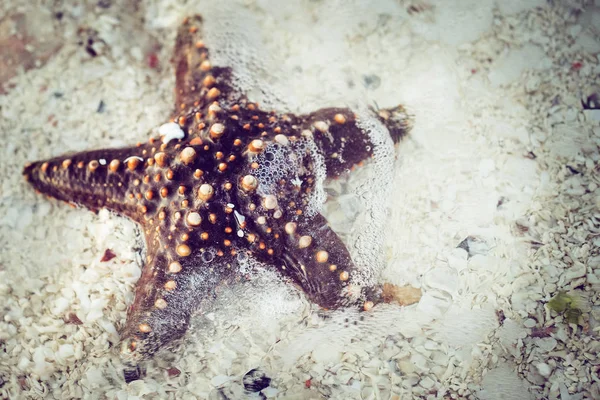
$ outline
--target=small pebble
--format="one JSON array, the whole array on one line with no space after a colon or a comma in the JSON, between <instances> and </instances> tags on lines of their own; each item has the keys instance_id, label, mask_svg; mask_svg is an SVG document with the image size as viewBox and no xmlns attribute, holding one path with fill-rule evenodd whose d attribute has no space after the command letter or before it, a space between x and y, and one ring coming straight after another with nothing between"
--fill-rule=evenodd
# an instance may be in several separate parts
<instances>
[{"instance_id":1,"label":"small pebble","mask_svg":"<svg viewBox=\"0 0 600 400\"><path fill-rule=\"evenodd\" d=\"M538 363L536 366L538 370L538 371L543 377L547 378L551 375L552 371L552 369L548 364L544 363Z\"/></svg>"}]
</instances>

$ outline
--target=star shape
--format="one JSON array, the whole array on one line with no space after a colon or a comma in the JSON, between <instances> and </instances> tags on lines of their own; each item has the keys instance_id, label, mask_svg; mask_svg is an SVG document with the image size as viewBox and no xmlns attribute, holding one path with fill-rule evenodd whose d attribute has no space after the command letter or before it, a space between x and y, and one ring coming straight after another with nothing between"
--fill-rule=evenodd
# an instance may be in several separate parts
<instances>
[{"instance_id":1,"label":"star shape","mask_svg":"<svg viewBox=\"0 0 600 400\"><path fill-rule=\"evenodd\" d=\"M212 65L207 48L201 38L202 17L196 16L185 20L178 32L173 60L176 75L175 110L170 121L158 128L160 136L133 147L88 151L31 163L24 168L24 175L37 191L54 198L96 210L106 208L129 218L140 225L145 235L147 250L146 262L122 333L121 353L126 381L139 378L138 364L185 334L192 315L223 286L239 280L239 265L252 259L271 266L304 291L310 300L327 309L356 305L366 310L383 301L390 301L398 292L390 285L365 286L352 280L358 270L345 246L320 213L319 208L326 198L321 183L326 179L336 178L373 155L374 144L356 114L345 108L325 108L306 115L281 114L262 110L233 87L231 68ZM395 143L408 131L405 110L401 106L372 113L387 127Z\"/></svg>"}]
</instances>

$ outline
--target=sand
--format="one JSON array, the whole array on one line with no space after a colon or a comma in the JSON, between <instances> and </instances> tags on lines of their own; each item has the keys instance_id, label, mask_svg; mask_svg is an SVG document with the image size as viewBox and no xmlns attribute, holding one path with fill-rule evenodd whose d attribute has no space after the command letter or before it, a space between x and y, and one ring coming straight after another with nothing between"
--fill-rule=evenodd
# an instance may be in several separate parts
<instances>
[{"instance_id":1,"label":"sand","mask_svg":"<svg viewBox=\"0 0 600 400\"><path fill-rule=\"evenodd\" d=\"M0 398L212 399L265 398L297 399L572 399L599 398L600 246L600 55L600 3L589 1L455 1L309 1L150 1L142 3L104 0L85 4L12 1L0 3L0 78L5 87L0 98L0 134L4 144L0 167ZM219 48L219 61L235 63L239 81L261 105L283 111L308 112L324 106L371 105L382 107L404 104L415 118L411 135L397 147L397 159L379 158L345 179L326 184L329 199L322 210L348 245L355 259L379 269L382 281L422 288L420 303L407 307L381 305L365 316L352 311L324 313L272 274L261 274L252 281L221 294L212 307L195 317L192 331L183 343L146 364L145 379L125 384L118 359L119 333L142 266L144 244L135 224L104 211L97 214L50 201L33 192L20 176L24 163L72 151L136 143L157 132L172 110L174 78L169 62L177 26L185 15L201 12L207 20L207 43ZM244 390L243 375L257 367L272 380L259 394ZM108 248L117 256L108 262L100 261ZM567 298L570 305L558 308L555 300Z\"/></svg>"}]
</instances>

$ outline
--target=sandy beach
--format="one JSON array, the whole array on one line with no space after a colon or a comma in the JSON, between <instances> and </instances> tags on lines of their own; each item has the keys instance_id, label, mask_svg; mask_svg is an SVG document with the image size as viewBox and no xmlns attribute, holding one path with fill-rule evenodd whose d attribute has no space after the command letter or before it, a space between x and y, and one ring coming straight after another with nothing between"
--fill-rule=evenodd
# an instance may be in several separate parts
<instances>
[{"instance_id":1,"label":"sandy beach","mask_svg":"<svg viewBox=\"0 0 600 400\"><path fill-rule=\"evenodd\" d=\"M76 3L11 0L0 3L0 177L0 399L248 399L600 399L600 2L585 0L466 0L294 1L246 0L221 2L160 0L141 2L110 0ZM88 149L125 146L149 139L168 118L173 108L174 72L170 62L177 28L185 16L200 14L205 18L206 45L214 51L216 63L234 67L238 86L265 109L304 114L323 107L391 107L402 103L413 117L413 130L389 155L384 152L349 175L325 184L327 200L321 211L346 244L355 262L377 272L380 281L422 289L420 302L406 307L385 303L364 314L355 310L322 311L294 287L283 283L276 273L261 272L245 283L224 290L212 304L193 318L192 328L184 340L145 364L143 379L125 384L119 359L120 332L146 255L142 233L134 223L103 210L96 214L37 195L21 176L25 163ZM244 375L255 368L271 380L258 393L244 387ZM108 248L115 256L105 261Z\"/></svg>"}]
</instances>

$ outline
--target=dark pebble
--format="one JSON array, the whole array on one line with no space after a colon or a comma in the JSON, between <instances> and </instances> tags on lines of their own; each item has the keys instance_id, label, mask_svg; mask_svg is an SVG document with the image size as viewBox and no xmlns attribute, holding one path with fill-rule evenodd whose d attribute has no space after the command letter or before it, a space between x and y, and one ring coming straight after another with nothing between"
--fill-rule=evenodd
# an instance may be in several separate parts
<instances>
[{"instance_id":1,"label":"dark pebble","mask_svg":"<svg viewBox=\"0 0 600 400\"><path fill-rule=\"evenodd\" d=\"M258 392L264 389L270 385L271 378L267 377L265 373L258 369L253 369L246 373L243 379L243 384L245 389L250 392Z\"/></svg>"}]
</instances>

